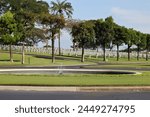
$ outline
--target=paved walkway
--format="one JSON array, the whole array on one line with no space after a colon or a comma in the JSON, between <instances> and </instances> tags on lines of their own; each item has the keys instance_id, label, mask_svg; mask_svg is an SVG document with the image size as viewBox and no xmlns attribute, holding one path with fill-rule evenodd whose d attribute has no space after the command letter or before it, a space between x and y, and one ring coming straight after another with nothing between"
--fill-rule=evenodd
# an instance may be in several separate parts
<instances>
[{"instance_id":1,"label":"paved walkway","mask_svg":"<svg viewBox=\"0 0 150 117\"><path fill-rule=\"evenodd\" d=\"M46 86L45 87L43 86L0 86L0 90L4 90L17 91L61 91L76 92L93 92L108 91L150 91L150 86L107 86L91 87L52 87L48 86L50 87Z\"/></svg>"}]
</instances>

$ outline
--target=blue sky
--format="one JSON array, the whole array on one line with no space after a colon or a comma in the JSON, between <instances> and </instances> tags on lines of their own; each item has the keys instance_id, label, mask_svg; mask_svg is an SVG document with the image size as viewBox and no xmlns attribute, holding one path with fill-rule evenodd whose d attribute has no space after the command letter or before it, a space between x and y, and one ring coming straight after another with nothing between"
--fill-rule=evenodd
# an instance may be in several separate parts
<instances>
[{"instance_id":1,"label":"blue sky","mask_svg":"<svg viewBox=\"0 0 150 117\"><path fill-rule=\"evenodd\" d=\"M69 3L70 1L74 9L73 15L73 19L83 19L81 20L88 19L96 19L105 18L109 16L111 16L113 17L115 22L121 25L128 27L133 28L137 30L141 31L145 33L150 33L150 0L67 0ZM71 37L66 33L62 35L62 39L63 47L69 48L71 43L70 40ZM44 0L47 1L49 4L51 0ZM52 0L55 1L57 0Z\"/></svg>"}]
</instances>

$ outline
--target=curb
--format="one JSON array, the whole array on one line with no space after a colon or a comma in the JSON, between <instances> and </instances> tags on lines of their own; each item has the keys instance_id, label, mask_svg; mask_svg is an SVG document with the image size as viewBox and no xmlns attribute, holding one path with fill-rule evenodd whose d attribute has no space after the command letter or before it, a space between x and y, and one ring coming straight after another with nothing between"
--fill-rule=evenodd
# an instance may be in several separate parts
<instances>
[{"instance_id":1,"label":"curb","mask_svg":"<svg viewBox=\"0 0 150 117\"><path fill-rule=\"evenodd\" d=\"M51 91L51 92L53 91L64 92L62 91L67 92L97 92L112 91L118 92L123 91L150 91L150 86L110 86L106 87L108 86L91 87L48 87L44 86L46 87L36 86L0 86L0 91L7 91L5 90L10 91Z\"/></svg>"},{"instance_id":2,"label":"curb","mask_svg":"<svg viewBox=\"0 0 150 117\"><path fill-rule=\"evenodd\" d=\"M9 73L14 74L19 72L19 74L25 74L26 72L30 74L34 74L29 72L32 72L30 71L37 73L42 72L43 75L43 73L46 74L43 72L48 72L49 74L53 74L57 72L59 73L59 72L67 74L68 73L83 73L90 74L88 73L93 74L136 74L134 75L138 74L142 74L139 72L134 71L122 70L118 70L106 69L108 70L100 69L64 69L60 68L54 69L50 68L52 69L40 69L42 68L38 69L33 69L29 68L31 69L0 69L0 73L2 74L6 74Z\"/></svg>"}]
</instances>

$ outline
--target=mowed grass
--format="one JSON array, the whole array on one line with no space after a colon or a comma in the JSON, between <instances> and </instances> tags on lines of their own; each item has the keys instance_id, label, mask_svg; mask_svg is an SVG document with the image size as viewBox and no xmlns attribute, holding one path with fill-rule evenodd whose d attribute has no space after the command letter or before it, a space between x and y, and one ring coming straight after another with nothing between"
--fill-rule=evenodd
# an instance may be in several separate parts
<instances>
[{"instance_id":1,"label":"mowed grass","mask_svg":"<svg viewBox=\"0 0 150 117\"><path fill-rule=\"evenodd\" d=\"M0 74L0 85L22 85L31 86L29 85L38 86L150 86L150 72L143 72L143 74L139 75L120 75L92 74L82 74L62 75L22 75L24 74L19 75L5 74ZM47 66L64 65L69 65L90 64L98 64L95 66L86 66L85 68L97 69L102 68L111 68L109 69L118 68L127 68L125 67L133 68L133 67L137 68L141 68L145 69L146 68L150 69L150 62L148 62L143 59L139 60L141 61L136 61L136 59L134 58L130 60L132 61L127 61L127 58L121 58L119 62L116 61L116 58L108 58L108 62L104 62L103 63L102 58L97 58L93 57L89 58L90 57L86 56L84 64L80 62L80 56L74 57L76 56L67 56L69 55L61 56L56 56L56 60L54 64L51 61L51 55L46 54L42 54L28 53L25 57L25 64L21 65L21 54L13 54L14 63L9 62L9 53L0 53L0 66Z\"/></svg>"},{"instance_id":2,"label":"mowed grass","mask_svg":"<svg viewBox=\"0 0 150 117\"><path fill-rule=\"evenodd\" d=\"M72 65L87 64L91 64L95 63L91 61L86 61L83 63L80 62L80 57L64 56L56 56L55 63L52 63L51 55L45 54L29 54L25 55L25 64L23 65L21 65L21 54L14 53L13 56L13 61L15 62L10 62L9 59L9 53L5 53L7 52L3 53L0 53L0 66L27 66L25 65L30 66L35 66L39 65L46 66L64 65Z\"/></svg>"},{"instance_id":3,"label":"mowed grass","mask_svg":"<svg viewBox=\"0 0 150 117\"><path fill-rule=\"evenodd\" d=\"M144 72L143 74L139 75L113 75L97 74L93 75L87 74L89 75L84 74L80 74L64 75L18 75L4 74L6 75L1 74L0 77L0 85L23 85L28 86L32 85L37 86L74 86L149 86L150 84L150 72Z\"/></svg>"},{"instance_id":4,"label":"mowed grass","mask_svg":"<svg viewBox=\"0 0 150 117\"><path fill-rule=\"evenodd\" d=\"M81 56L68 56L70 55L58 56L56 55L55 63L52 63L51 55L47 54L33 53L26 53L25 58L25 64L23 66L29 65L27 66L45 65L43 66L49 65L47 66L56 65L72 65L87 64L91 64L106 63L110 64L110 66L107 67L110 67L111 68L111 64L113 64L113 67L118 66L116 67L121 67L118 65L131 66L129 67L135 66L146 67L150 67L150 61L146 61L145 59L140 59L140 61L137 61L136 58L131 58L131 61L128 61L127 58L120 58L120 60L118 61L116 61L116 58L107 58L108 61L107 62L103 62L103 58L101 57L96 58L95 56L89 57L90 56L85 56L85 61L83 64L81 61ZM9 52L1 52L0 55L0 67L1 65L10 66L22 66L21 63L21 54L15 53L14 51L13 58L14 62L12 64L9 60ZM102 66L101 64L101 67L106 67L106 66Z\"/></svg>"}]
</instances>

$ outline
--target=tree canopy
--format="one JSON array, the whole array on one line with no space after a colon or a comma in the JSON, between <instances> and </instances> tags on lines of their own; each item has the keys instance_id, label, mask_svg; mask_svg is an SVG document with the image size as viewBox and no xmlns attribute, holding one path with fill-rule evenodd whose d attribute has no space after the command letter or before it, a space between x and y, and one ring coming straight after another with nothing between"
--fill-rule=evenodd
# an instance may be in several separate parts
<instances>
[{"instance_id":1,"label":"tree canopy","mask_svg":"<svg viewBox=\"0 0 150 117\"><path fill-rule=\"evenodd\" d=\"M72 40L77 47L82 48L82 56L81 61L84 62L84 49L90 49L101 48L103 51L103 60L106 61L106 50L109 49L111 50L113 47L117 47L117 60L119 60L119 51L121 45L126 45L128 46L127 50L128 54L128 60L130 60L130 54L132 50L131 49L133 46L136 47L137 55L137 60L140 59L139 55L140 51L146 51L146 60L148 60L148 56L150 48L150 34L146 34L132 28L128 28L120 25L116 23L112 17L110 16L104 19L86 20L79 20L71 19L71 15L73 14L73 8L70 2L66 0L59 1L61 0L52 1L48 4L47 2L40 0L0 0L0 40L1 44L6 44L10 45L14 44L18 44L18 42L26 43L26 45L34 45L34 44L44 40L52 40L52 63L55 59L55 46L54 48L56 37L59 37L59 42L60 40L60 30L66 27L71 30ZM60 49L60 42L59 43L59 51Z\"/></svg>"},{"instance_id":2,"label":"tree canopy","mask_svg":"<svg viewBox=\"0 0 150 117\"><path fill-rule=\"evenodd\" d=\"M82 49L82 53L81 62L84 62L84 50L86 46L87 48L87 46L95 41L95 33L93 27L94 27L93 23L86 21L84 22L82 22L73 26L72 31L71 33L74 39L74 42L78 43L79 47L83 48Z\"/></svg>"}]
</instances>

